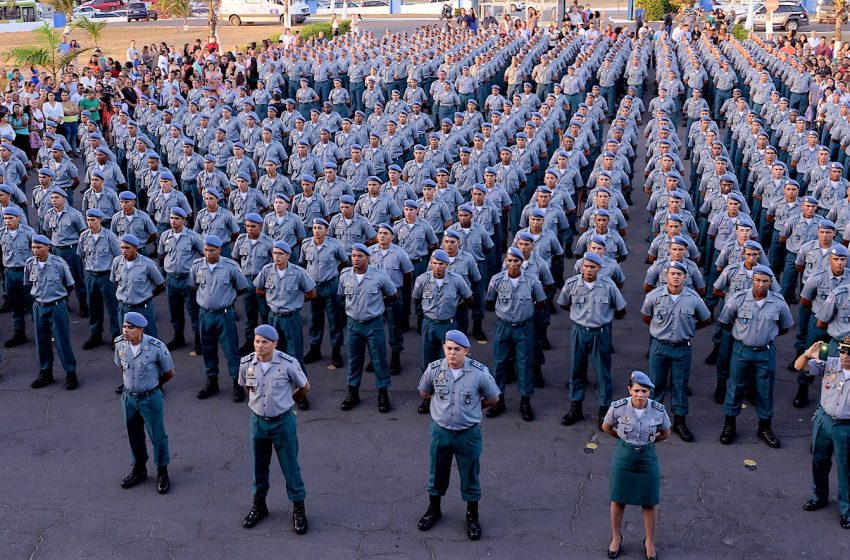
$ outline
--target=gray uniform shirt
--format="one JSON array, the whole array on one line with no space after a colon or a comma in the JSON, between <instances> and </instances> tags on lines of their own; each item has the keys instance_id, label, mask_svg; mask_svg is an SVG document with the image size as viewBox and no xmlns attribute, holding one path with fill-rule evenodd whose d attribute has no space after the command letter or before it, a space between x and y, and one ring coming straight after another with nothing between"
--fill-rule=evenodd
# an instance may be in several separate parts
<instances>
[{"instance_id":1,"label":"gray uniform shirt","mask_svg":"<svg viewBox=\"0 0 850 560\"><path fill-rule=\"evenodd\" d=\"M268 367L264 367L254 352L241 359L239 368L238 381L240 385L252 389L248 391L248 406L256 414L260 416L277 416L289 411L295 404L292 396L294 389L303 388L307 383L307 378L297 360L291 356L279 351L275 350Z\"/></svg>"},{"instance_id":2,"label":"gray uniform shirt","mask_svg":"<svg viewBox=\"0 0 850 560\"><path fill-rule=\"evenodd\" d=\"M169 350L161 341L148 335L143 335L136 354L129 341L120 336L115 339L114 364L122 368L122 376L125 389L132 392L142 392L152 390L159 386L159 378L162 373L175 369Z\"/></svg>"},{"instance_id":3,"label":"gray uniform shirt","mask_svg":"<svg viewBox=\"0 0 850 560\"><path fill-rule=\"evenodd\" d=\"M646 411L639 416L631 402L631 398L625 398L612 402L603 422L615 429L620 439L629 444L636 446L643 446L654 442L658 432L669 430L672 425L663 405L653 400L648 400L647 406L640 410Z\"/></svg>"},{"instance_id":4,"label":"gray uniform shirt","mask_svg":"<svg viewBox=\"0 0 850 560\"><path fill-rule=\"evenodd\" d=\"M420 392L432 395L430 409L432 420L441 427L450 430L463 430L479 424L482 420L481 399L494 399L499 395L500 391L488 368L479 362L467 357L456 378L446 360L442 359L431 362L423 373L418 386Z\"/></svg>"},{"instance_id":5,"label":"gray uniform shirt","mask_svg":"<svg viewBox=\"0 0 850 560\"><path fill-rule=\"evenodd\" d=\"M706 321L710 316L710 312L701 297L693 289L685 287L679 295L674 297L665 285L649 292L646 296L641 309L641 313L652 318L649 327L651 336L661 341L677 343L692 339L695 334L697 322Z\"/></svg>"}]
</instances>

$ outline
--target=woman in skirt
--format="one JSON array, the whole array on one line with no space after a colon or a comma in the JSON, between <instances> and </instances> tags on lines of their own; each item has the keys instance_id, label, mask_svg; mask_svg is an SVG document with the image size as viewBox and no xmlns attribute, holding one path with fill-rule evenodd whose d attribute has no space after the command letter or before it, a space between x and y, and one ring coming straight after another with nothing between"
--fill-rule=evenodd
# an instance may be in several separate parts
<instances>
[{"instance_id":1,"label":"woman in skirt","mask_svg":"<svg viewBox=\"0 0 850 560\"><path fill-rule=\"evenodd\" d=\"M610 482L612 540L608 548L608 558L615 559L621 554L621 528L626 505L637 505L642 507L646 538L644 544L646 557L651 560L656 559L655 534L657 515L657 506L660 500L660 475L655 443L667 439L670 434L671 423L663 405L648 398L655 385L644 372L633 371L628 385L630 396L613 402L604 419L603 430L618 440L613 454Z\"/></svg>"}]
</instances>

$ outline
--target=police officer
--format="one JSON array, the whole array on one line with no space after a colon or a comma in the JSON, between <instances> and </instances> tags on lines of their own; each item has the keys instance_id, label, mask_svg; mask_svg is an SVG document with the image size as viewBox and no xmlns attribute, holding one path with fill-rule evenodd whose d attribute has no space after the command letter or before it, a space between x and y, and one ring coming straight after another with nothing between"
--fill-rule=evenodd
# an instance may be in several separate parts
<instances>
[{"instance_id":1,"label":"police officer","mask_svg":"<svg viewBox=\"0 0 850 560\"><path fill-rule=\"evenodd\" d=\"M666 269L666 285L659 286L646 295L641 310L643 320L650 329L649 368L650 377L654 378L652 395L657 402L663 403L669 377L671 382L673 397L674 420L672 430L680 436L683 441L690 442L694 439L686 423L686 417L689 411L687 389L691 366L691 340L695 335L695 331L711 323L711 314L701 297L694 289L685 286L685 280L688 273L687 267L682 262L670 261Z\"/></svg>"},{"instance_id":2,"label":"police officer","mask_svg":"<svg viewBox=\"0 0 850 560\"><path fill-rule=\"evenodd\" d=\"M120 325L118 321L118 305L115 286L110 279L112 261L121 254L119 243L115 233L101 226L106 214L97 208L91 208L85 212L88 228L80 236L78 246L78 255L82 259L85 272L86 289L90 308L89 327L89 339L83 343L83 350L90 350L105 343L102 337L104 325L104 307L110 324L110 340L114 340L119 334Z\"/></svg>"},{"instance_id":3,"label":"police officer","mask_svg":"<svg viewBox=\"0 0 850 560\"><path fill-rule=\"evenodd\" d=\"M25 330L25 319L26 311L31 308L30 298L25 288L24 267L28 258L32 255L31 248L32 238L36 235L34 230L21 221L24 217L20 208L14 207L6 207L2 212L4 228L0 230L0 248L2 248L3 284L12 316L13 330L13 336L4 343L5 348L11 348L28 342Z\"/></svg>"},{"instance_id":4,"label":"police officer","mask_svg":"<svg viewBox=\"0 0 850 560\"><path fill-rule=\"evenodd\" d=\"M141 254L146 255L145 248L147 243L155 241L158 232L149 214L141 210L136 208L137 198L135 194L129 191L123 191L119 196L120 203L122 209L112 217L111 228L119 237L128 234L134 235L140 242L138 247Z\"/></svg>"},{"instance_id":5,"label":"police officer","mask_svg":"<svg viewBox=\"0 0 850 560\"><path fill-rule=\"evenodd\" d=\"M562 424L569 426L583 419L582 404L586 387L588 363L592 360L598 377L598 421L600 429L607 410L605 403L611 403L613 388L611 373L612 319L622 318L626 311L626 301L610 277L600 277L599 272L606 262L597 253L584 253L581 273L569 278L564 285L557 299L557 304L570 312L572 347L573 351L569 387L570 409L562 419Z\"/></svg>"},{"instance_id":6,"label":"police officer","mask_svg":"<svg viewBox=\"0 0 850 560\"><path fill-rule=\"evenodd\" d=\"M843 529L850 529L850 472L847 460L850 442L850 374L850 337L845 337L838 345L839 356L825 359L819 352L819 348L824 342L818 341L812 344L795 362L797 369L810 376L823 375L820 404L815 414L812 450L813 491L812 498L803 505L805 511L815 511L823 508L828 504L829 488L829 476L834 454L837 466L838 496L840 519L840 524Z\"/></svg>"},{"instance_id":7,"label":"police officer","mask_svg":"<svg viewBox=\"0 0 850 560\"><path fill-rule=\"evenodd\" d=\"M69 203L67 192L54 186L50 193L50 200L51 208L47 210L42 223L43 232L52 239L53 253L63 259L68 265L74 277L75 285L78 291L77 295L80 305L80 314L81 318L87 318L89 313L83 275L82 261L77 253L77 248L80 235L86 228L85 219L81 213Z\"/></svg>"},{"instance_id":8,"label":"police officer","mask_svg":"<svg viewBox=\"0 0 850 560\"><path fill-rule=\"evenodd\" d=\"M166 275L166 291L170 317L174 335L172 340L167 344L167 348L172 351L185 346L185 320L184 309L188 312L194 336L193 355L197 356L202 354L200 339L199 320L199 312L196 299L189 289L189 272L195 259L203 256L203 242L200 235L186 226L187 213L182 207L171 207L169 216L170 228L163 232L159 239L158 246L159 262Z\"/></svg>"},{"instance_id":9,"label":"police officer","mask_svg":"<svg viewBox=\"0 0 850 560\"><path fill-rule=\"evenodd\" d=\"M243 358L239 363L238 385L248 391L248 406L251 411L249 423L254 467L253 482L253 506L241 524L246 528L251 528L268 515L266 500L269 488L269 469L273 449L276 453L285 479L288 498L293 502L292 526L296 534L302 535L307 532L308 526L304 505L305 489L298 460L298 445L294 402L306 398L311 385L296 359L276 349L279 334L272 326L264 324L256 327L254 334L254 352Z\"/></svg>"},{"instance_id":10,"label":"police officer","mask_svg":"<svg viewBox=\"0 0 850 560\"><path fill-rule=\"evenodd\" d=\"M724 406L725 420L720 439L722 444L732 444L736 435L736 418L740 413L744 390L749 374L754 376L757 395L757 413L759 420L757 436L773 448L780 448L780 442L772 431L771 422L773 414L773 389L775 374L775 338L786 333L793 325L793 318L787 304L780 295L769 290L775 274L765 265L758 265L752 268L752 289L739 291L727 299L718 321L723 328L730 330L735 340Z\"/></svg>"},{"instance_id":11,"label":"police officer","mask_svg":"<svg viewBox=\"0 0 850 560\"><path fill-rule=\"evenodd\" d=\"M431 415L430 476L428 487L429 499L428 509L418 522L419 531L428 531L442 517L441 498L448 489L452 459L456 459L459 473L462 499L467 502L466 525L467 537L473 541L481 538L481 529L478 514L478 505L481 495L479 476L479 461L483 445L481 435L482 408L495 406L501 390L485 365L468 357L470 340L459 330L448 330L443 345L444 358L431 362L424 371L418 386L420 394L429 407Z\"/></svg>"},{"instance_id":12,"label":"police officer","mask_svg":"<svg viewBox=\"0 0 850 560\"><path fill-rule=\"evenodd\" d=\"M249 283L253 284L255 278L263 267L270 263L272 259L272 246L274 241L262 231L263 219L258 213L250 212L246 217L244 225L246 233L240 234L233 246L233 258L239 264ZM259 323L268 323L268 308L265 301L257 295L255 290L249 289L244 296L244 305L246 317L245 328L245 342L240 349L241 355L246 355L251 352L254 327Z\"/></svg>"},{"instance_id":13,"label":"police officer","mask_svg":"<svg viewBox=\"0 0 850 560\"><path fill-rule=\"evenodd\" d=\"M35 301L33 305L33 321L36 334L36 348L40 366L38 377L31 384L31 388L40 388L53 383L53 341L63 369L66 373L66 390L73 390L77 388L76 360L71 345L68 315L66 302L75 284L68 264L62 259L50 253L51 240L43 235L34 235L31 242L32 256L28 258L24 266L24 284Z\"/></svg>"},{"instance_id":14,"label":"police officer","mask_svg":"<svg viewBox=\"0 0 850 560\"><path fill-rule=\"evenodd\" d=\"M632 371L628 385L630 396L611 403L602 423L602 429L608 434L618 439L612 459L610 482L612 540L608 547L608 558L616 558L621 554L622 524L626 504L642 506L645 534L644 546L646 558L656 558L654 541L657 521L657 506L660 500L660 472L654 444L668 439L670 434L670 420L663 405L651 399L649 395L654 388L652 381L644 372Z\"/></svg>"},{"instance_id":15,"label":"police officer","mask_svg":"<svg viewBox=\"0 0 850 560\"><path fill-rule=\"evenodd\" d=\"M205 371L207 377L205 386L195 395L199 399L207 399L219 392L218 376L219 366L218 346L220 340L232 381L234 402L242 402L245 397L244 389L238 382L240 358L235 313L233 306L235 299L248 290L248 282L237 263L221 254L223 243L221 239L213 235L209 235L204 238L204 256L195 260L192 264L189 275L189 287L194 291L199 309L199 326Z\"/></svg>"},{"instance_id":16,"label":"police officer","mask_svg":"<svg viewBox=\"0 0 850 560\"><path fill-rule=\"evenodd\" d=\"M153 297L165 291L165 280L155 262L149 258L139 253L140 240L133 234L125 234L120 239L120 250L121 254L113 259L111 265L110 281L114 283L118 302L118 320L123 325L123 316L130 311L137 311L146 317L148 324L145 328L146 333L155 338L157 337L157 330Z\"/></svg>"},{"instance_id":17,"label":"police officer","mask_svg":"<svg viewBox=\"0 0 850 560\"><path fill-rule=\"evenodd\" d=\"M305 302L316 298L316 284L304 269L291 261L291 247L284 241L275 241L271 253L273 262L265 265L253 280L255 292L260 298L264 298L269 309L269 323L276 331L279 338L277 346L298 361L305 373L301 311ZM309 406L309 400L305 397L298 402L299 409L306 410Z\"/></svg>"},{"instance_id":18,"label":"police officer","mask_svg":"<svg viewBox=\"0 0 850 560\"><path fill-rule=\"evenodd\" d=\"M393 303L397 298L397 291L391 279L383 272L369 265L370 251L364 244L356 244L352 247L351 258L352 266L344 269L339 276L338 296L344 299L348 321L347 325L349 360L347 385L348 389L347 395L341 404L341 410L349 411L360 402L359 391L364 363L364 356L367 345L374 370L378 395L378 408L380 413L387 413L391 409L388 393L390 378L385 355L386 342L383 320L385 305Z\"/></svg>"},{"instance_id":19,"label":"police officer","mask_svg":"<svg viewBox=\"0 0 850 560\"><path fill-rule=\"evenodd\" d=\"M157 472L157 492L164 495L169 491L170 483L167 467L170 461L168 439L164 424L164 402L161 387L174 376L174 365L169 351L161 341L144 333L149 321L141 314L136 312L128 312L123 318L122 335L115 338L114 364L122 368L123 388L121 400L131 453L132 470L121 482L122 488L128 489L148 479L146 465L148 458L145 437L145 428L150 435Z\"/></svg>"},{"instance_id":20,"label":"police officer","mask_svg":"<svg viewBox=\"0 0 850 560\"><path fill-rule=\"evenodd\" d=\"M303 361L308 364L322 359L321 346L324 334L326 316L329 328L329 337L332 349L332 363L335 368L343 368L343 360L341 350L343 343L343 323L344 311L342 302L337 294L339 277L338 269L349 262L348 255L338 240L328 236L329 223L321 218L315 218L312 225L312 236L303 241L301 249L300 264L316 284L317 297L311 300L311 325L309 330L310 348Z\"/></svg>"},{"instance_id":21,"label":"police officer","mask_svg":"<svg viewBox=\"0 0 850 560\"><path fill-rule=\"evenodd\" d=\"M506 270L498 273L490 280L485 298L487 308L497 313L497 322L494 345L494 355L496 371L496 381L500 390L499 401L486 412L489 418L496 418L506 410L504 394L508 373L507 369L511 352L513 350L519 392L521 397L520 410L523 420L529 422L535 419L530 400L534 392L532 361L535 336L533 318L535 308L543 308L547 301L542 285L534 275L527 274L522 266L524 259L522 251L515 247L509 247L505 258Z\"/></svg>"}]
</instances>

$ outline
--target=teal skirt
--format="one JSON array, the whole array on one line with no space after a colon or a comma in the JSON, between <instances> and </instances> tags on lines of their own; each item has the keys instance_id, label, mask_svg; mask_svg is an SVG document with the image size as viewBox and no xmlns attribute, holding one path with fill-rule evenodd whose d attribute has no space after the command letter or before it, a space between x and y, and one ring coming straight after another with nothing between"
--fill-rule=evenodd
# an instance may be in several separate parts
<instances>
[{"instance_id":1,"label":"teal skirt","mask_svg":"<svg viewBox=\"0 0 850 560\"><path fill-rule=\"evenodd\" d=\"M610 501L620 504L646 506L656 506L660 501L660 475L659 466L654 443L638 448L618 439L613 453L610 477Z\"/></svg>"}]
</instances>

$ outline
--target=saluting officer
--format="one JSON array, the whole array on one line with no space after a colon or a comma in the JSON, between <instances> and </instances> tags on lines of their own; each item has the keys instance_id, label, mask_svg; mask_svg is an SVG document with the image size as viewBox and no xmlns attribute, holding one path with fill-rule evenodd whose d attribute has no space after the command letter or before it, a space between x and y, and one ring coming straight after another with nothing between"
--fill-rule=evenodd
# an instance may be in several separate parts
<instances>
[{"instance_id":1,"label":"saluting officer","mask_svg":"<svg viewBox=\"0 0 850 560\"><path fill-rule=\"evenodd\" d=\"M273 262L266 264L253 280L255 292L258 296L265 299L269 309L269 323L277 332L279 338L277 346L298 361L305 373L301 311L306 301L316 298L316 284L304 269L291 261L291 247L284 241L275 241L271 253ZM309 403L306 396L297 403L301 410L309 409Z\"/></svg>"},{"instance_id":2,"label":"saluting officer","mask_svg":"<svg viewBox=\"0 0 850 560\"><path fill-rule=\"evenodd\" d=\"M203 256L203 242L200 235L186 226L187 213L182 207L171 207L169 216L170 228L163 232L159 239L158 248L159 262L166 274L166 290L170 319L174 334L173 339L167 344L167 348L172 351L185 346L185 320L184 309L188 312L194 336L193 355L201 355L201 349L199 323L199 312L196 299L189 289L189 275L191 267L196 258Z\"/></svg>"},{"instance_id":3,"label":"saluting officer","mask_svg":"<svg viewBox=\"0 0 850 560\"><path fill-rule=\"evenodd\" d=\"M146 465L148 458L145 437L145 428L150 436L157 472L157 493L166 494L171 487L167 467L170 461L168 439L164 424L164 402L161 387L174 376L174 365L169 351L161 341L143 332L149 321L138 312L129 312L123 317L122 335L115 338L114 364L122 368L123 389L121 400L130 447L132 470L121 482L122 488L128 489L148 479Z\"/></svg>"},{"instance_id":4,"label":"saluting officer","mask_svg":"<svg viewBox=\"0 0 850 560\"><path fill-rule=\"evenodd\" d=\"M285 479L288 498L293 502L292 526L296 534L302 535L307 532L308 526L304 505L306 494L298 459L298 444L294 403L306 397L310 389L310 383L296 359L276 349L278 334L272 326L263 324L256 327L254 334L254 352L243 358L239 366L238 384L248 391L248 406L251 411L249 423L254 469L252 486L253 506L241 524L246 528L251 528L268 515L266 499L269 489L269 470L273 449L276 453Z\"/></svg>"},{"instance_id":5,"label":"saluting officer","mask_svg":"<svg viewBox=\"0 0 850 560\"><path fill-rule=\"evenodd\" d=\"M788 306L781 295L769 290L775 277L771 269L763 265L753 266L752 289L739 291L728 298L717 321L723 328L731 330L734 341L729 380L724 405L725 421L720 438L722 444L732 444L736 435L736 418L740 413L744 390L750 376L754 376L757 395L757 413L759 420L757 436L773 448L780 448L780 442L772 431L771 422L773 414L773 389L775 378L775 338L786 333L793 325L794 321Z\"/></svg>"},{"instance_id":6,"label":"saluting officer","mask_svg":"<svg viewBox=\"0 0 850 560\"><path fill-rule=\"evenodd\" d=\"M370 250L364 244L356 244L352 247L351 258L352 266L344 269L339 276L338 296L344 299L348 321L347 325L349 358L347 386L348 390L347 395L341 404L341 410L350 410L360 402L359 393L364 363L364 356L367 345L374 370L378 392L378 408L380 413L388 413L391 407L387 390L391 383L385 353L386 344L383 317L386 304L392 304L397 298L397 291L391 279L384 272L369 266Z\"/></svg>"},{"instance_id":7,"label":"saluting officer","mask_svg":"<svg viewBox=\"0 0 850 560\"><path fill-rule=\"evenodd\" d=\"M811 376L822 375L820 406L815 413L812 450L812 467L813 475L812 498L803 505L804 511L815 511L823 508L828 504L829 490L829 476L834 454L837 467L838 495L840 524L843 529L850 529L850 472L847 458L850 451L850 380L850 337L846 337L838 343L839 356L823 360L819 354L820 340L814 343L794 362L797 369Z\"/></svg>"},{"instance_id":8,"label":"saluting officer","mask_svg":"<svg viewBox=\"0 0 850 560\"><path fill-rule=\"evenodd\" d=\"M506 270L498 273L490 280L485 298L487 309L494 311L498 317L494 345L494 355L496 371L495 378L500 390L499 401L486 412L489 418L496 418L506 410L504 394L508 374L507 370L512 350L520 397L520 412L524 421L533 421L534 415L530 400L534 392L532 365L535 332L533 320L535 308L541 308L547 304L546 295L540 282L534 275L527 274L522 265L524 261L523 253L517 247L509 247L505 258Z\"/></svg>"},{"instance_id":9,"label":"saluting officer","mask_svg":"<svg viewBox=\"0 0 850 560\"><path fill-rule=\"evenodd\" d=\"M13 336L4 343L5 348L11 348L28 342L25 330L25 321L26 311L31 307L30 297L25 288L24 266L32 254L31 247L32 238L36 235L34 230L22 222L23 214L20 208L14 207L6 207L2 213L4 226L0 233L0 247L2 247L3 279L5 293L7 297L12 316L13 330Z\"/></svg>"},{"instance_id":10,"label":"saluting officer","mask_svg":"<svg viewBox=\"0 0 850 560\"><path fill-rule=\"evenodd\" d=\"M115 257L111 264L110 281L114 283L118 302L118 320L122 325L124 316L127 312L134 311L141 313L148 321L145 332L156 339L157 331L153 298L160 293L165 292L165 280L155 262L149 258L139 253L140 240L133 234L124 234L120 239L120 255Z\"/></svg>"},{"instance_id":11,"label":"saluting officer","mask_svg":"<svg viewBox=\"0 0 850 560\"><path fill-rule=\"evenodd\" d=\"M711 323L711 314L701 297L694 289L685 286L685 280L688 273L687 267L682 262L670 261L666 269L666 285L659 286L647 294L641 309L643 321L649 326L650 334L649 359L649 373L654 385L652 396L655 401L663 403L669 377L672 389L674 418L672 430L680 436L683 441L690 442L694 439L686 423L686 417L689 411L687 390L691 367L691 340L695 335L695 331Z\"/></svg>"},{"instance_id":12,"label":"saluting officer","mask_svg":"<svg viewBox=\"0 0 850 560\"><path fill-rule=\"evenodd\" d=\"M472 303L472 290L464 278L459 274L448 270L451 260L446 251L439 249L432 253L430 261L430 270L418 276L414 284L412 296L417 308L422 312L421 343L422 360L421 365L423 372L433 360L438 359L440 348L448 331L457 328L456 316L459 307L469 307ZM424 414L429 410L420 406L419 412Z\"/></svg>"},{"instance_id":13,"label":"saluting officer","mask_svg":"<svg viewBox=\"0 0 850 560\"><path fill-rule=\"evenodd\" d=\"M207 377L205 386L195 395L199 399L206 399L218 393L219 358L218 354L219 340L224 352L233 386L233 402L243 402L245 393L237 378L239 371L240 358L235 313L233 306L235 299L248 289L248 282L237 263L221 254L223 241L214 235L209 235L204 238L204 257L196 259L192 264L189 275L189 288L194 290L199 308L199 326L205 371Z\"/></svg>"},{"instance_id":14,"label":"saluting officer","mask_svg":"<svg viewBox=\"0 0 850 560\"><path fill-rule=\"evenodd\" d=\"M608 409L606 404L612 402L613 386L611 371L612 320L622 318L626 311L626 301L610 277L599 277L599 272L605 263L601 256L594 253L584 253L581 272L567 280L558 297L557 304L570 312L572 351L572 365L569 382L570 409L562 419L562 424L569 426L583 419L582 404L587 383L588 362L592 360L597 374L598 388L598 423L601 431L603 420Z\"/></svg>"},{"instance_id":15,"label":"saluting officer","mask_svg":"<svg viewBox=\"0 0 850 560\"><path fill-rule=\"evenodd\" d=\"M115 234L101 225L105 215L99 208L90 208L86 213L86 221L88 228L79 236L78 253L83 262L90 311L89 324L89 339L83 343L83 349L88 350L104 344L102 336L104 325L104 306L110 323L110 341L119 336L120 326L118 319L118 302L116 296L116 287L110 279L112 261L121 254L119 243Z\"/></svg>"},{"instance_id":16,"label":"saluting officer","mask_svg":"<svg viewBox=\"0 0 850 560\"><path fill-rule=\"evenodd\" d=\"M481 493L479 477L481 451L483 447L480 426L482 419L482 409L496 405L501 390L485 365L468 357L470 340L459 330L448 330L443 345L444 358L431 362L424 371L418 386L420 394L429 407L431 415L430 432L431 436L428 492L429 496L429 507L418 523L419 530L428 531L442 517L441 499L448 489L452 459L456 459L460 481L462 499L467 503L466 530L469 539L478 540L481 536L478 509Z\"/></svg>"},{"instance_id":17,"label":"saluting officer","mask_svg":"<svg viewBox=\"0 0 850 560\"><path fill-rule=\"evenodd\" d=\"M68 315L66 302L75 284L70 269L64 260L50 253L51 240L43 235L34 235L31 244L32 256L28 258L24 266L24 282L34 300L33 309L33 321L36 334L36 348L40 366L38 377L31 384L31 388L40 388L55 382L52 371L54 358L52 337L62 366L66 373L66 389L73 390L77 388L76 360L71 346Z\"/></svg>"}]
</instances>

